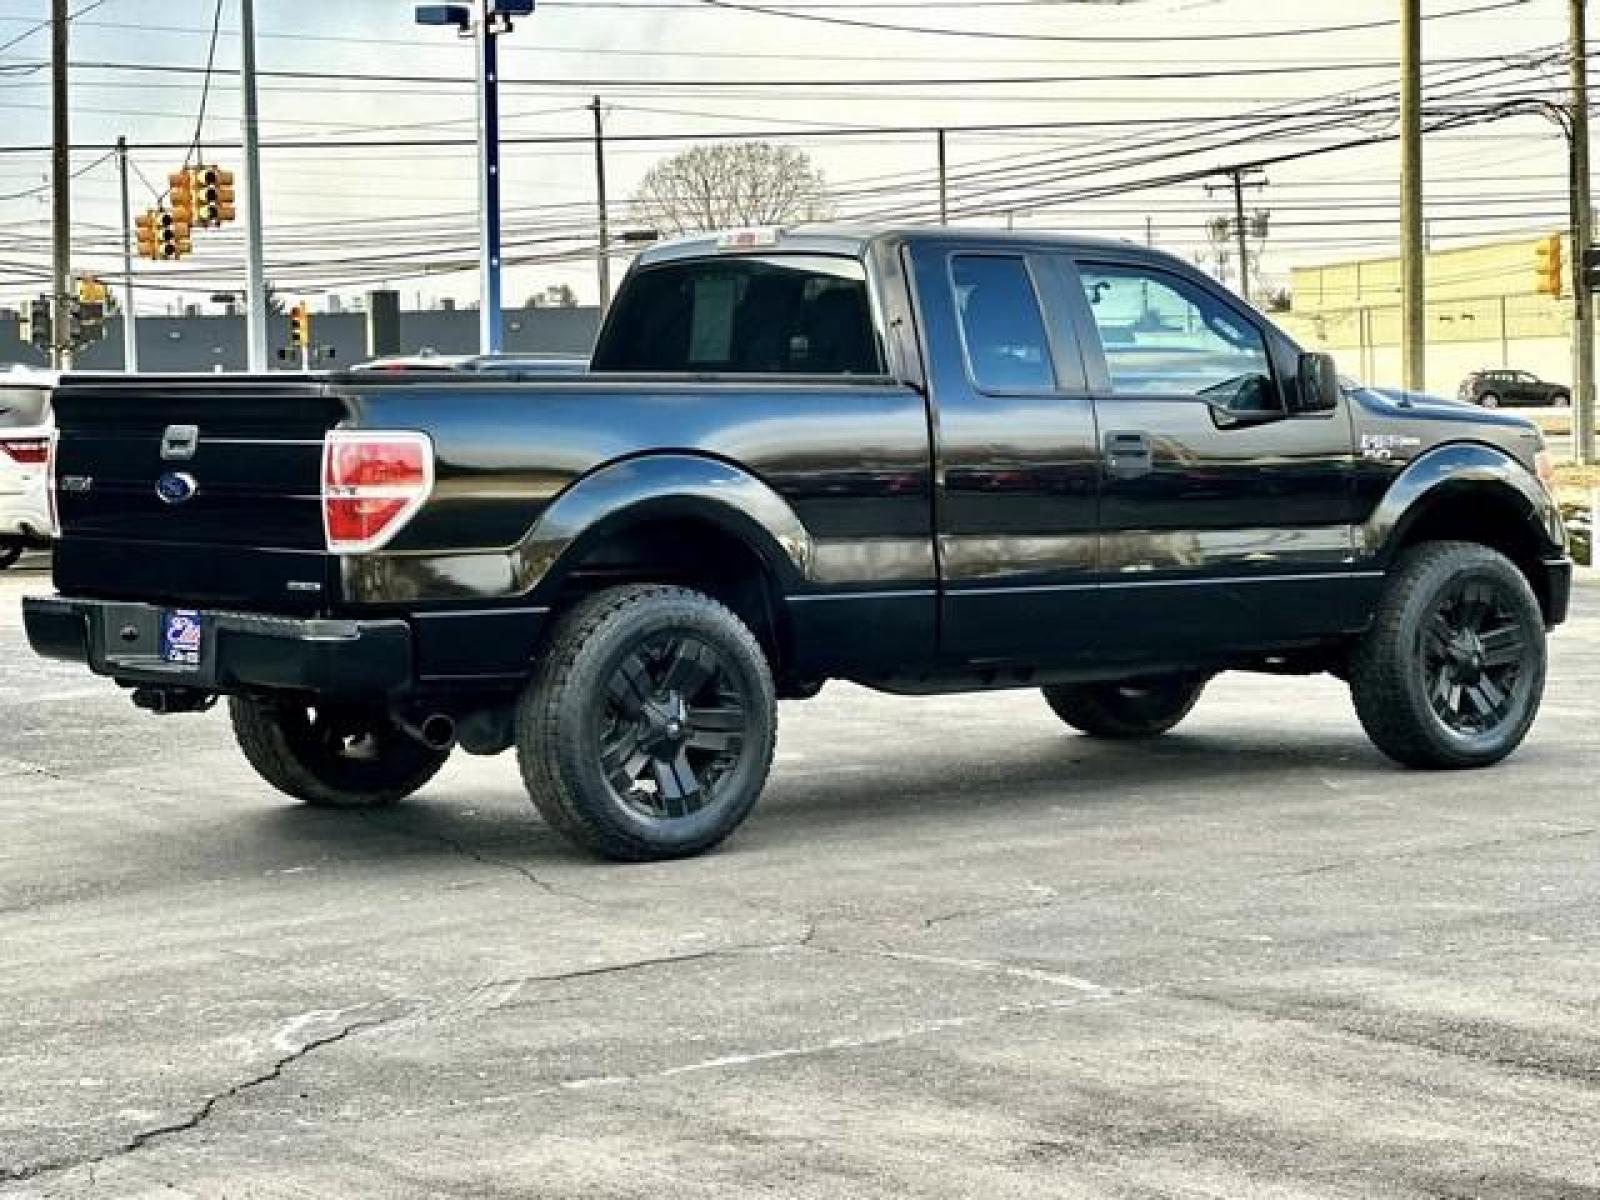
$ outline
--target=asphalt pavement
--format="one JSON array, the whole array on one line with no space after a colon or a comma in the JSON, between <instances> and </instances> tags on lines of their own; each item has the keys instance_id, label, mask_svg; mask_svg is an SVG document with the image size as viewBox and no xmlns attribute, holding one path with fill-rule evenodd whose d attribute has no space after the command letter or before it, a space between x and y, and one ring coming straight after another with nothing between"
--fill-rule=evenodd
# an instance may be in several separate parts
<instances>
[{"instance_id":1,"label":"asphalt pavement","mask_svg":"<svg viewBox=\"0 0 1600 1200\"><path fill-rule=\"evenodd\" d=\"M696 861L634 868L593 863L544 828L520 790L513 761L459 758L412 802L378 815L320 813L286 802L249 774L220 715L159 720L136 713L112 685L28 655L15 601L42 576L0 576L0 1197L1058 1197L1419 1197L1572 1200L1600 1195L1600 584L1580 585L1573 623L1554 639L1551 691L1531 741L1509 764L1487 772L1428 776L1392 767L1369 747L1337 682L1231 677L1216 681L1192 719L1158 744L1110 747L1068 733L1033 693L900 701L841 685L785 710L777 765L766 800L726 849Z\"/></svg>"}]
</instances>

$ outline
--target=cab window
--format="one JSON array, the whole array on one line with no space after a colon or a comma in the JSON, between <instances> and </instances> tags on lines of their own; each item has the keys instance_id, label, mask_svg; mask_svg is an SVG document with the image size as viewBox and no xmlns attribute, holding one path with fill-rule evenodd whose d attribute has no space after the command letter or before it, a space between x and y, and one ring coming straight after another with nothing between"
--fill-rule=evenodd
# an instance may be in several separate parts
<instances>
[{"instance_id":1,"label":"cab window","mask_svg":"<svg viewBox=\"0 0 1600 1200\"><path fill-rule=\"evenodd\" d=\"M981 391L1000 393L1054 390L1056 382L1039 301L1025 260L1018 256L984 255L956 255L951 262L951 277L971 382Z\"/></svg>"},{"instance_id":2,"label":"cab window","mask_svg":"<svg viewBox=\"0 0 1600 1200\"><path fill-rule=\"evenodd\" d=\"M1078 272L1101 341L1113 395L1193 395L1238 411L1269 411L1282 407L1275 384L1264 339L1258 328L1216 297L1176 276L1140 267L1080 264Z\"/></svg>"}]
</instances>

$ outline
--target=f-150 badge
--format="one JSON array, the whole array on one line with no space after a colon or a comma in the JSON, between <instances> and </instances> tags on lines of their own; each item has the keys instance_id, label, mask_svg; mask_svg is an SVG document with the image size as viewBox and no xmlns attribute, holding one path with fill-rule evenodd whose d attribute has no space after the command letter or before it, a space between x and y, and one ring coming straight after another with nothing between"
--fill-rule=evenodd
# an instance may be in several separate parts
<instances>
[{"instance_id":1,"label":"f-150 badge","mask_svg":"<svg viewBox=\"0 0 1600 1200\"><path fill-rule=\"evenodd\" d=\"M1363 458L1376 461L1388 461L1404 456L1406 452L1413 450L1421 445L1421 439L1415 436L1396 434L1362 434L1360 441L1361 454Z\"/></svg>"}]
</instances>

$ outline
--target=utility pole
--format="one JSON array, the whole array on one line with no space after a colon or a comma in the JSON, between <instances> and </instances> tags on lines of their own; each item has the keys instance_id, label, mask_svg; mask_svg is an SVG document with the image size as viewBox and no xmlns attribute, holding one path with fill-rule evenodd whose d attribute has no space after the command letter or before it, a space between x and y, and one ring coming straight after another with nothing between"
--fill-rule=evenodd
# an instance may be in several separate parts
<instances>
[{"instance_id":1,"label":"utility pole","mask_svg":"<svg viewBox=\"0 0 1600 1200\"><path fill-rule=\"evenodd\" d=\"M130 373L139 371L137 336L134 308L133 238L133 217L130 199L128 149L125 136L119 136L116 147L119 167L121 204L123 217L122 248L124 282L122 303L123 313L124 371Z\"/></svg>"},{"instance_id":2,"label":"utility pole","mask_svg":"<svg viewBox=\"0 0 1600 1200\"><path fill-rule=\"evenodd\" d=\"M1585 259L1593 241L1593 213L1590 172L1586 24L1586 0L1569 0L1571 56L1571 170L1572 260L1574 300L1574 328L1576 377L1574 381L1574 458L1586 466L1596 462L1595 430L1596 418L1595 339L1594 298L1589 289Z\"/></svg>"},{"instance_id":3,"label":"utility pole","mask_svg":"<svg viewBox=\"0 0 1600 1200\"><path fill-rule=\"evenodd\" d=\"M597 255L599 302L602 314L608 309L612 295L611 284L610 239L604 140L603 110L600 96L594 96L590 106L593 114L597 204L598 208L598 246Z\"/></svg>"},{"instance_id":4,"label":"utility pole","mask_svg":"<svg viewBox=\"0 0 1600 1200\"><path fill-rule=\"evenodd\" d=\"M948 225L948 184L947 161L947 131L941 128L937 132L938 197L940 225Z\"/></svg>"},{"instance_id":5,"label":"utility pole","mask_svg":"<svg viewBox=\"0 0 1600 1200\"><path fill-rule=\"evenodd\" d=\"M1403 387L1420 392L1426 389L1426 305L1423 206L1422 94L1421 81L1421 0L1401 0L1401 254Z\"/></svg>"},{"instance_id":6,"label":"utility pole","mask_svg":"<svg viewBox=\"0 0 1600 1200\"><path fill-rule=\"evenodd\" d=\"M68 0L52 0L52 237L53 245L51 363L58 370L70 370L72 353L70 325L71 298L70 126L68 104Z\"/></svg>"},{"instance_id":7,"label":"utility pole","mask_svg":"<svg viewBox=\"0 0 1600 1200\"><path fill-rule=\"evenodd\" d=\"M242 134L245 156L243 179L246 195L247 278L246 295L247 366L253 374L268 371L267 299L264 267L262 190L261 181L253 0L241 0L242 72Z\"/></svg>"},{"instance_id":8,"label":"utility pole","mask_svg":"<svg viewBox=\"0 0 1600 1200\"><path fill-rule=\"evenodd\" d=\"M1261 189L1267 187L1267 181L1263 178L1254 177L1246 179L1246 175L1259 176L1260 167L1231 167L1221 172L1230 176L1234 205L1234 230L1239 261L1240 294L1246 301L1250 301L1250 288L1248 242L1248 228L1244 207L1244 192L1247 187ZM1216 185L1206 185L1207 194L1212 194L1218 189Z\"/></svg>"}]
</instances>

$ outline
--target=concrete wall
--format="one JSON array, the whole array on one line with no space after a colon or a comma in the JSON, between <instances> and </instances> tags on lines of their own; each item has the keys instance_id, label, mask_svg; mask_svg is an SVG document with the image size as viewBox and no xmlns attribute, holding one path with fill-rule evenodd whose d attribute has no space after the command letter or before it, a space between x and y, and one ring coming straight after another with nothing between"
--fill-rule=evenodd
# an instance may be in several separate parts
<instances>
[{"instance_id":1,"label":"concrete wall","mask_svg":"<svg viewBox=\"0 0 1600 1200\"><path fill-rule=\"evenodd\" d=\"M1551 381L1569 382L1572 374L1571 301L1534 293L1535 238L1436 252L1427 259L1427 391L1453 396L1463 377L1477 369L1503 367L1526 370ZM1401 382L1401 324L1399 259L1387 258L1296 269L1293 273L1293 310L1279 321L1308 348L1334 353L1343 372L1375 385L1397 385Z\"/></svg>"},{"instance_id":2,"label":"concrete wall","mask_svg":"<svg viewBox=\"0 0 1600 1200\"><path fill-rule=\"evenodd\" d=\"M141 369L148 371L203 372L216 370L243 371L246 365L245 330L242 316L163 317L141 317L137 324ZM505 347L508 352L588 354L598 330L599 314L596 308L507 310L505 316ZM406 354L431 349L443 354L475 352L478 341L478 314L474 310L405 312L401 318L402 349ZM313 339L319 347L331 347L334 357L321 359L318 365L335 367L367 359L365 314L318 314L313 317ZM108 337L81 352L75 365L86 370L120 370L124 366L121 318L108 322ZM45 366L46 356L18 339L18 321L0 317L0 364L13 361ZM275 352L289 341L287 317L273 317L269 322L269 350L274 368L297 369L298 362L278 362Z\"/></svg>"}]
</instances>

